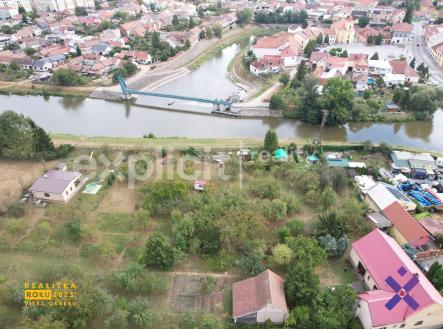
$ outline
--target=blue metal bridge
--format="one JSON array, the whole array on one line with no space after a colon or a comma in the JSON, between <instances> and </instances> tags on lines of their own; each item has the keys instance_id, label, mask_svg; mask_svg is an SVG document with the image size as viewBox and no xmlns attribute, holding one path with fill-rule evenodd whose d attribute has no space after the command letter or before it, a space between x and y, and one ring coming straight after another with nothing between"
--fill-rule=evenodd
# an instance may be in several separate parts
<instances>
[{"instance_id":1,"label":"blue metal bridge","mask_svg":"<svg viewBox=\"0 0 443 329\"><path fill-rule=\"evenodd\" d=\"M203 103L212 104L216 106L219 111L221 106L226 110L230 109L233 102L231 100L215 99L195 98L197 97L184 96L169 94L161 93L146 91L141 91L134 89L128 88L128 87L123 77L119 76L118 79L122 92L126 99L130 99L132 94L139 95L157 97L173 99L192 101Z\"/></svg>"}]
</instances>

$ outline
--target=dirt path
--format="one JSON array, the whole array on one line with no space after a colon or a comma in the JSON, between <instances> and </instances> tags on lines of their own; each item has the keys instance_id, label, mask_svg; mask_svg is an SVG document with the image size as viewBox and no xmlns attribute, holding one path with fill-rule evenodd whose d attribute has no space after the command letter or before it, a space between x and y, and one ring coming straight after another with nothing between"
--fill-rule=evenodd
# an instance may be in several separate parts
<instances>
[{"instance_id":1,"label":"dirt path","mask_svg":"<svg viewBox=\"0 0 443 329\"><path fill-rule=\"evenodd\" d=\"M39 220L43 217L45 213L45 209L39 208L33 208L31 216L28 216L26 219L27 223L29 226L24 236L19 239L15 244L13 248L17 248L23 240L27 238L29 236L36 226Z\"/></svg>"}]
</instances>

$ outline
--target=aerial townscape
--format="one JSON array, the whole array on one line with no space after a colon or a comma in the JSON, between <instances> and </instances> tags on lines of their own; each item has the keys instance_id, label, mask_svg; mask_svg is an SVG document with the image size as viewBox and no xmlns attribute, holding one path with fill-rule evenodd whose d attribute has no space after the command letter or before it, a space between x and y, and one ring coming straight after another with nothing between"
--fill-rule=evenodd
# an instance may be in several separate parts
<instances>
[{"instance_id":1,"label":"aerial townscape","mask_svg":"<svg viewBox=\"0 0 443 329\"><path fill-rule=\"evenodd\" d=\"M0 329L443 329L443 85L443 0L0 0Z\"/></svg>"}]
</instances>

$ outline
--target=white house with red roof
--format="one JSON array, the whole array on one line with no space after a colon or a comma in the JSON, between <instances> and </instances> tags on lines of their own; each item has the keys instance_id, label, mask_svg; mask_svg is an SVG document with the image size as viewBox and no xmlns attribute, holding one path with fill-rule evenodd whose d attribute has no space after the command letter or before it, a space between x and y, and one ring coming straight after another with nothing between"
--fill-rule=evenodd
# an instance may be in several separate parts
<instances>
[{"instance_id":1,"label":"white house with red roof","mask_svg":"<svg viewBox=\"0 0 443 329\"><path fill-rule=\"evenodd\" d=\"M269 320L273 323L280 324L284 322L288 316L288 308L286 302L284 290L284 279L268 269L267 270L254 277L234 283L232 288L233 308L233 318L236 323L254 324L259 323L263 323Z\"/></svg>"},{"instance_id":2,"label":"white house with red roof","mask_svg":"<svg viewBox=\"0 0 443 329\"><path fill-rule=\"evenodd\" d=\"M276 73L284 69L284 61L282 57L277 55L267 55L262 58L254 61L250 64L250 72L258 76L261 75Z\"/></svg>"},{"instance_id":3,"label":"white house with red roof","mask_svg":"<svg viewBox=\"0 0 443 329\"><path fill-rule=\"evenodd\" d=\"M392 33L393 33L391 41L392 44L401 45L406 45L410 41L412 30L412 25L407 23L399 23L392 26Z\"/></svg>"},{"instance_id":4,"label":"white house with red roof","mask_svg":"<svg viewBox=\"0 0 443 329\"><path fill-rule=\"evenodd\" d=\"M257 59L261 59L265 56L280 56L283 60L286 67L294 66L297 64L298 46L294 36L288 33L281 33L268 37L264 37L257 40L256 44L251 46L251 50L254 54Z\"/></svg>"},{"instance_id":5,"label":"white house with red roof","mask_svg":"<svg viewBox=\"0 0 443 329\"><path fill-rule=\"evenodd\" d=\"M409 257L393 238L377 229L353 243L350 255L350 261L363 280L368 291L359 294L356 314L365 329L389 329L393 328L418 329L438 329L443 327L443 298L414 262Z\"/></svg>"}]
</instances>

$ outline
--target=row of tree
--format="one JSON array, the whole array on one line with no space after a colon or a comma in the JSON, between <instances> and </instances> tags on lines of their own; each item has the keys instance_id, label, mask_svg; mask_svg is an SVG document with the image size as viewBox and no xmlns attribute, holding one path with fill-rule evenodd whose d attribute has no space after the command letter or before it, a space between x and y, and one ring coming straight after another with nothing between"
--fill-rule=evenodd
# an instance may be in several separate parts
<instances>
[{"instance_id":1,"label":"row of tree","mask_svg":"<svg viewBox=\"0 0 443 329\"><path fill-rule=\"evenodd\" d=\"M255 22L259 23L270 24L302 24L303 28L307 27L307 19L308 17L306 12L302 10L298 12L292 11L284 11L280 8L272 12L264 11L259 11L255 13L254 18Z\"/></svg>"}]
</instances>

